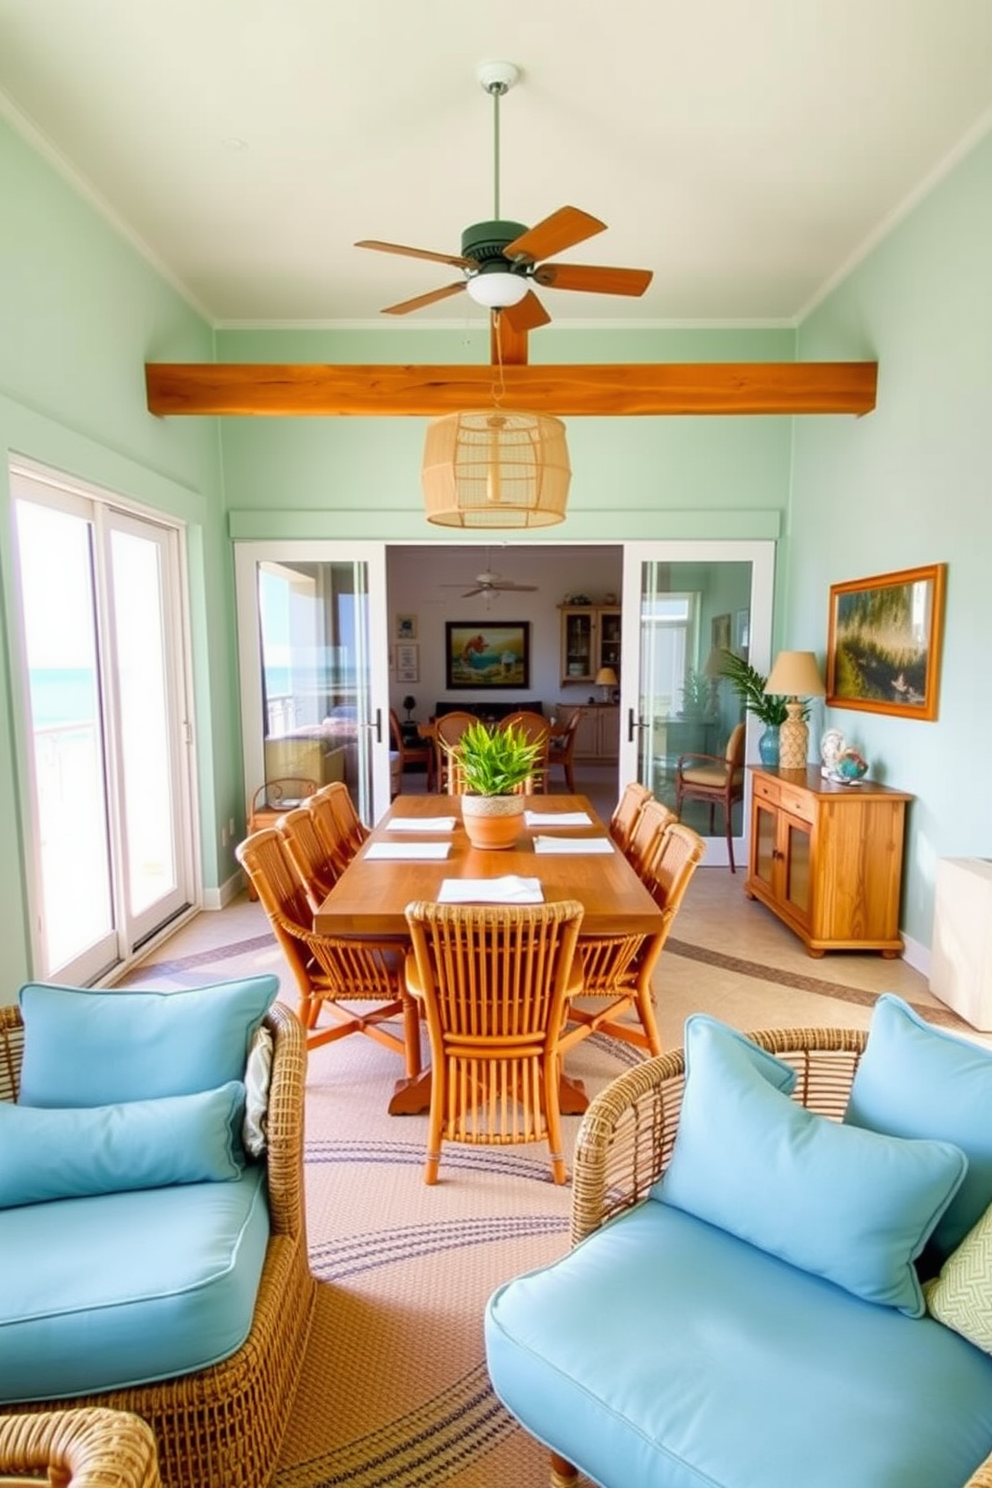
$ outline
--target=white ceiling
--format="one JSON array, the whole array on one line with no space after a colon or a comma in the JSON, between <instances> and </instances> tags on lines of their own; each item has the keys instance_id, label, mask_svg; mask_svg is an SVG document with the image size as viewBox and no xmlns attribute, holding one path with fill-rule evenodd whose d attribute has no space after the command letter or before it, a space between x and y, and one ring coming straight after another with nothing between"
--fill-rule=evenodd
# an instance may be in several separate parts
<instances>
[{"instance_id":1,"label":"white ceiling","mask_svg":"<svg viewBox=\"0 0 992 1488\"><path fill-rule=\"evenodd\" d=\"M493 215L492 104L475 78L480 62L506 58L522 68L522 80L502 103L502 215L532 225L563 204L578 206L608 222L609 230L559 257L564 261L652 268L654 281L642 300L543 289L539 296L558 324L792 323L992 124L992 3L988 0L539 0L529 6L445 0L0 0L0 110L58 163L214 323L399 323L377 318L382 307L452 282L458 273L442 265L355 249L356 238L377 238L442 252L459 252L462 228ZM407 325L478 323L486 314L462 294L398 322Z\"/></svg>"}]
</instances>

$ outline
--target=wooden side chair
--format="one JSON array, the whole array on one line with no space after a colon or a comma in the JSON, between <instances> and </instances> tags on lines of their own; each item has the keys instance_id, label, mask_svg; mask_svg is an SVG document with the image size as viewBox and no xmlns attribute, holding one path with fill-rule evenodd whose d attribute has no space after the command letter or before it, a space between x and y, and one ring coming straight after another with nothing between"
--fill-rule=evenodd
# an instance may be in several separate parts
<instances>
[{"instance_id":1,"label":"wooden side chair","mask_svg":"<svg viewBox=\"0 0 992 1488\"><path fill-rule=\"evenodd\" d=\"M423 764L426 774L426 787L428 791L434 790L435 751L432 743L428 740L412 746L404 741L403 729L398 715L392 707L389 711L390 732L393 750L398 754L400 769L400 785L402 789L402 774L410 766Z\"/></svg>"},{"instance_id":2,"label":"wooden side chair","mask_svg":"<svg viewBox=\"0 0 992 1488\"><path fill-rule=\"evenodd\" d=\"M413 902L406 910L413 951L407 962L407 989L424 1005L433 1061L425 1183L436 1184L443 1141L496 1145L547 1140L554 1182L566 1182L559 1107L559 1040L569 999L581 990L581 972L573 960L584 907L577 901L567 900L532 906L475 906Z\"/></svg>"},{"instance_id":3,"label":"wooden side chair","mask_svg":"<svg viewBox=\"0 0 992 1488\"><path fill-rule=\"evenodd\" d=\"M435 778L438 791L453 794L462 793L458 790L452 790L449 781L451 762L448 749L458 743L465 730L479 721L476 715L467 711L454 710L437 718L434 726Z\"/></svg>"},{"instance_id":4,"label":"wooden side chair","mask_svg":"<svg viewBox=\"0 0 992 1488\"><path fill-rule=\"evenodd\" d=\"M538 743L542 751L536 759L529 792L546 792L548 788L550 764L550 754L552 731L550 722L544 715L532 710L522 709L505 716L497 725L501 729L514 728L523 733L529 743Z\"/></svg>"},{"instance_id":5,"label":"wooden side chair","mask_svg":"<svg viewBox=\"0 0 992 1488\"><path fill-rule=\"evenodd\" d=\"M681 818L683 802L690 799L709 803L709 834L713 836L715 807L720 806L723 811L730 870L734 873L732 806L744 796L744 771L745 725L741 722L732 729L723 756L687 752L679 757L676 768L675 797L676 814Z\"/></svg>"},{"instance_id":6,"label":"wooden side chair","mask_svg":"<svg viewBox=\"0 0 992 1488\"><path fill-rule=\"evenodd\" d=\"M246 839L237 849L237 857L252 881L295 980L299 995L299 1017L305 1028L308 1050L359 1032L405 1057L407 1077L420 1075L419 1008L406 991L403 962L409 943L388 938L323 936L312 930L312 913L307 895L282 832L270 827ZM400 1016L404 1030L401 1037L384 1025ZM331 1026L318 1027L318 1019L325 1008L334 1021Z\"/></svg>"},{"instance_id":7,"label":"wooden side chair","mask_svg":"<svg viewBox=\"0 0 992 1488\"><path fill-rule=\"evenodd\" d=\"M330 855L336 859L342 871L371 833L360 819L347 786L343 781L334 781L317 790L308 801L308 806L314 817L318 832L324 840Z\"/></svg>"},{"instance_id":8,"label":"wooden side chair","mask_svg":"<svg viewBox=\"0 0 992 1488\"><path fill-rule=\"evenodd\" d=\"M548 790L552 784L551 775L555 765L560 765L563 770L567 792L572 795L576 793L574 774L574 756L577 734L582 715L580 709L574 708L560 728L552 730L549 743L548 766Z\"/></svg>"},{"instance_id":9,"label":"wooden side chair","mask_svg":"<svg viewBox=\"0 0 992 1488\"><path fill-rule=\"evenodd\" d=\"M626 851L633 830L644 803L651 797L652 793L649 788L638 781L631 781L624 788L613 812L608 827L609 833L621 851Z\"/></svg>"},{"instance_id":10,"label":"wooden side chair","mask_svg":"<svg viewBox=\"0 0 992 1488\"><path fill-rule=\"evenodd\" d=\"M276 826L283 835L291 858L304 888L311 911L316 912L341 875L340 859L330 851L324 838L318 830L314 814L306 805L294 809L278 819Z\"/></svg>"}]
</instances>

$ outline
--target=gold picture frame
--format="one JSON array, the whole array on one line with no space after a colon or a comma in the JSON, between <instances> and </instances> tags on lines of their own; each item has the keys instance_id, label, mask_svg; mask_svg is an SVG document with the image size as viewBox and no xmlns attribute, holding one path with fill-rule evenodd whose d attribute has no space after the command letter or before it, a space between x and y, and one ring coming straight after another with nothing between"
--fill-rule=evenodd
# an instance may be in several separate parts
<instances>
[{"instance_id":1,"label":"gold picture frame","mask_svg":"<svg viewBox=\"0 0 992 1488\"><path fill-rule=\"evenodd\" d=\"M931 721L937 718L946 565L936 564L830 586L826 705Z\"/></svg>"}]
</instances>

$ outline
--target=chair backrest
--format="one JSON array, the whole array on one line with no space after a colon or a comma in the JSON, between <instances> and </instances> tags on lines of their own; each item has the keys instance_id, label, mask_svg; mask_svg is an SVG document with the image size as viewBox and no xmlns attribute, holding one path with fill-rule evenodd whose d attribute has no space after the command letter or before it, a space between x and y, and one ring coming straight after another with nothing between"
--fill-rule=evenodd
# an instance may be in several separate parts
<instances>
[{"instance_id":1,"label":"chair backrest","mask_svg":"<svg viewBox=\"0 0 992 1488\"><path fill-rule=\"evenodd\" d=\"M478 716L467 711L453 710L436 719L435 726L435 767L440 788L451 794L464 794L464 783L452 769L453 762L447 750L457 745L466 729L478 723Z\"/></svg>"},{"instance_id":2,"label":"chair backrest","mask_svg":"<svg viewBox=\"0 0 992 1488\"><path fill-rule=\"evenodd\" d=\"M624 851L628 860L643 879L658 849L662 835L677 819L676 813L651 795L643 804Z\"/></svg>"},{"instance_id":3,"label":"chair backrest","mask_svg":"<svg viewBox=\"0 0 992 1488\"><path fill-rule=\"evenodd\" d=\"M580 709L576 708L568 715L561 730L552 735L552 750L556 759L570 758L575 746L575 742L582 715Z\"/></svg>"},{"instance_id":4,"label":"chair backrest","mask_svg":"<svg viewBox=\"0 0 992 1488\"><path fill-rule=\"evenodd\" d=\"M579 901L565 900L530 906L447 905L429 902L411 903L406 911L435 1064L443 1058L448 1085L447 1134L465 1140L533 1140L542 1134L540 1062L561 1031L583 909ZM521 1065L531 1064L531 1075L521 1073Z\"/></svg>"},{"instance_id":5,"label":"chair backrest","mask_svg":"<svg viewBox=\"0 0 992 1488\"><path fill-rule=\"evenodd\" d=\"M496 725L501 730L513 728L524 735L528 743L537 743L540 747L540 753L536 756L532 773L520 788L520 793L529 794L546 788L549 769L552 731L550 721L547 717L532 710L523 709L507 715Z\"/></svg>"},{"instance_id":6,"label":"chair backrest","mask_svg":"<svg viewBox=\"0 0 992 1488\"><path fill-rule=\"evenodd\" d=\"M316 791L309 801L308 806L314 816L318 831L327 846L329 854L337 859L341 868L347 865L370 833L358 815L346 783L342 781L334 781Z\"/></svg>"},{"instance_id":7,"label":"chair backrest","mask_svg":"<svg viewBox=\"0 0 992 1488\"><path fill-rule=\"evenodd\" d=\"M625 851L637 820L646 801L651 798L651 792L648 787L637 781L631 781L624 788L611 817L609 825L609 832L618 847Z\"/></svg>"},{"instance_id":8,"label":"chair backrest","mask_svg":"<svg viewBox=\"0 0 992 1488\"><path fill-rule=\"evenodd\" d=\"M675 821L667 827L658 843L656 852L647 864L643 877L648 888L666 916L665 936L680 906L693 874L705 854L705 842L694 830L680 822Z\"/></svg>"},{"instance_id":9,"label":"chair backrest","mask_svg":"<svg viewBox=\"0 0 992 1488\"><path fill-rule=\"evenodd\" d=\"M401 724L398 716L394 709L390 707L389 712L389 722L391 739L393 748L402 755L404 751L404 744Z\"/></svg>"},{"instance_id":10,"label":"chair backrest","mask_svg":"<svg viewBox=\"0 0 992 1488\"><path fill-rule=\"evenodd\" d=\"M330 892L340 875L340 862L330 850L317 828L315 817L307 805L294 809L278 819L276 826L284 836L291 859L304 886L311 910L316 911Z\"/></svg>"},{"instance_id":11,"label":"chair backrest","mask_svg":"<svg viewBox=\"0 0 992 1488\"><path fill-rule=\"evenodd\" d=\"M728 739L725 752L725 758L731 772L741 769L743 765L745 748L746 728L744 723L738 723L731 732Z\"/></svg>"},{"instance_id":12,"label":"chair backrest","mask_svg":"<svg viewBox=\"0 0 992 1488\"><path fill-rule=\"evenodd\" d=\"M306 940L312 920L312 912L303 881L290 854L286 838L277 827L269 827L252 834L237 846L236 855L249 878L288 962L302 997L308 997L311 991Z\"/></svg>"}]
</instances>

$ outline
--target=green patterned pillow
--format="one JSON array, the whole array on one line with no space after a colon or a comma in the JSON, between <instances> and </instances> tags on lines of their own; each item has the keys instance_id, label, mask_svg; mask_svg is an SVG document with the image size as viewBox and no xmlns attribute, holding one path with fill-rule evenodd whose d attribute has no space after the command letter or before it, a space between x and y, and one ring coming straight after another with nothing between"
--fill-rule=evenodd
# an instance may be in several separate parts
<instances>
[{"instance_id":1,"label":"green patterned pillow","mask_svg":"<svg viewBox=\"0 0 992 1488\"><path fill-rule=\"evenodd\" d=\"M960 1334L981 1349L992 1355L992 1206L990 1206L954 1252L946 1260L937 1278L925 1283L923 1289L928 1312L939 1321Z\"/></svg>"}]
</instances>

